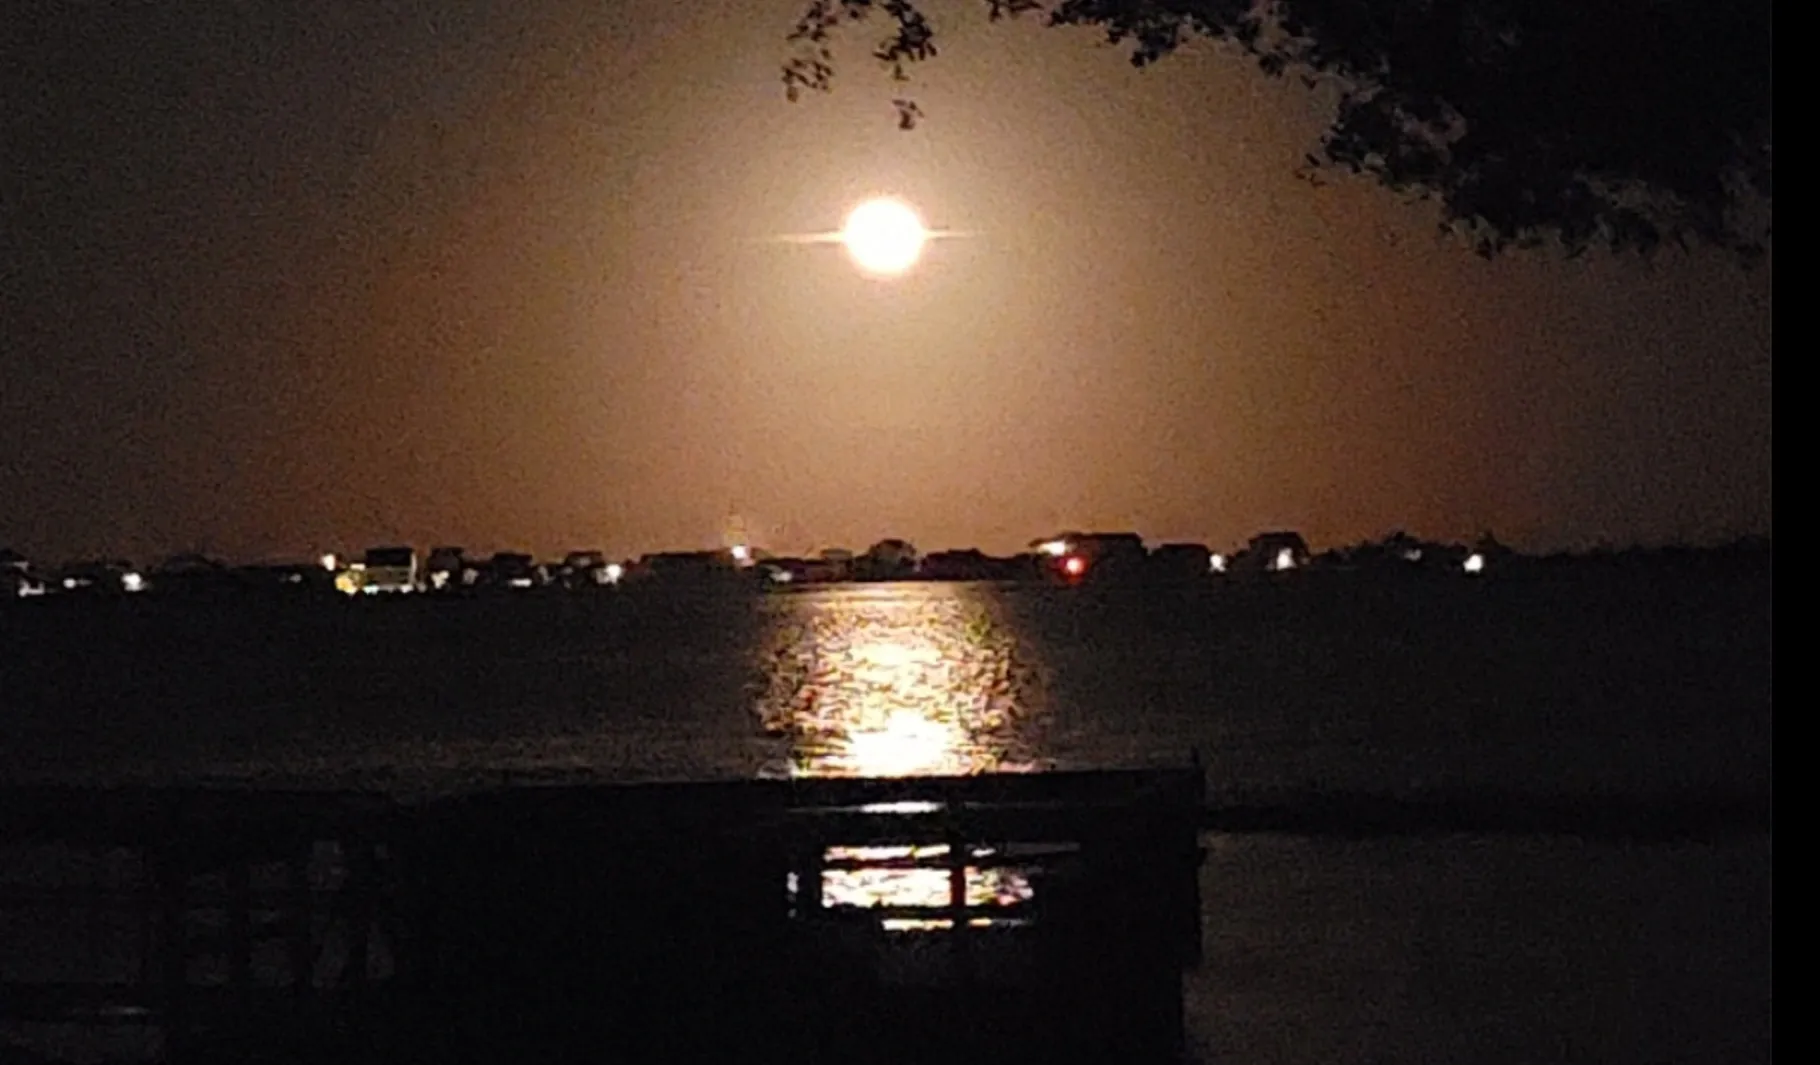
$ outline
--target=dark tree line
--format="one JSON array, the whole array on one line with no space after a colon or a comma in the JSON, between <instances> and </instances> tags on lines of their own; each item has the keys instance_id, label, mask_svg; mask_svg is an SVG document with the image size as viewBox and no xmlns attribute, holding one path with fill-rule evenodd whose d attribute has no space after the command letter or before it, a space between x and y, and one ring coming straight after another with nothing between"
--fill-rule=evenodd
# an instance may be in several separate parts
<instances>
[{"instance_id":1,"label":"dark tree line","mask_svg":"<svg viewBox=\"0 0 1820 1065\"><path fill-rule=\"evenodd\" d=\"M1331 82L1340 94L1335 118L1306 160L1305 174L1332 168L1367 175L1394 190L1433 198L1484 254L1557 240L1573 255L1595 246L1647 252L1665 243L1717 245L1750 261L1768 250L1771 185L1771 0L1153 0L984 0L990 20L1031 13L1051 26L1092 26L1128 50L1134 66L1147 67L1197 35L1226 42L1250 57L1265 74ZM901 82L912 65L936 57L935 30L916 0L813 0L788 38L800 49L783 70L789 96L830 89L834 72L833 38L844 24L872 21L885 26L872 54ZM923 115L912 99L897 99L900 126L911 129Z\"/></svg>"}]
</instances>

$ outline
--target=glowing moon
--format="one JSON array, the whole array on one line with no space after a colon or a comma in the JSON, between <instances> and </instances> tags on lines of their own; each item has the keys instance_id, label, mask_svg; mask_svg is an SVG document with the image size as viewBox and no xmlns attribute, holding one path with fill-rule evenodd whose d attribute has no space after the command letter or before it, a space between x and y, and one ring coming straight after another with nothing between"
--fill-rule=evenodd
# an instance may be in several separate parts
<instances>
[{"instance_id":1,"label":"glowing moon","mask_svg":"<svg viewBox=\"0 0 1820 1065\"><path fill-rule=\"evenodd\" d=\"M850 213L840 234L842 242L853 260L862 270L875 275L890 276L901 274L915 264L931 234L911 207L899 200L881 198L862 203Z\"/></svg>"},{"instance_id":2,"label":"glowing moon","mask_svg":"<svg viewBox=\"0 0 1820 1065\"><path fill-rule=\"evenodd\" d=\"M945 228L927 229L918 213L906 201L885 196L869 199L850 211L842 230L777 234L760 240L767 242L812 246L841 245L861 272L875 278L892 278L904 274L919 261L927 244L934 240L974 237L974 232Z\"/></svg>"}]
</instances>

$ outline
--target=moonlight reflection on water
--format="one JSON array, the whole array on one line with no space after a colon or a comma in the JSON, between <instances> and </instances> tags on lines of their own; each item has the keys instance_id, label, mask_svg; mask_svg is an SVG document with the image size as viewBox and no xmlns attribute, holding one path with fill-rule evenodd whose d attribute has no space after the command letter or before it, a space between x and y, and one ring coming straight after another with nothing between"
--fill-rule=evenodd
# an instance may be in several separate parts
<instances>
[{"instance_id":1,"label":"moonlight reflection on water","mask_svg":"<svg viewBox=\"0 0 1820 1065\"><path fill-rule=\"evenodd\" d=\"M771 601L769 638L757 667L768 680L757 711L766 732L788 739L788 775L900 777L1036 770L1047 766L1035 757L1047 712L1038 664L1005 612L1002 600L974 586L910 584L871 589L837 589L782 595ZM950 903L949 873L942 868L845 868L825 870L820 888L823 905L860 907L905 906L939 909ZM970 905L1002 904L1030 898L1032 886L1018 869L967 867L965 895ZM830 849L829 858L887 861L911 856L914 848L852 847ZM886 930L921 931L949 926L948 917L885 919ZM946 855L946 845L934 845L924 857Z\"/></svg>"},{"instance_id":2,"label":"moonlight reflection on water","mask_svg":"<svg viewBox=\"0 0 1820 1065\"><path fill-rule=\"evenodd\" d=\"M788 774L799 776L918 776L1045 769L1034 755L1046 711L1039 666L995 598L963 586L909 585L875 589L840 589L779 596L759 668L768 680L756 711L766 732L789 739Z\"/></svg>"}]
</instances>

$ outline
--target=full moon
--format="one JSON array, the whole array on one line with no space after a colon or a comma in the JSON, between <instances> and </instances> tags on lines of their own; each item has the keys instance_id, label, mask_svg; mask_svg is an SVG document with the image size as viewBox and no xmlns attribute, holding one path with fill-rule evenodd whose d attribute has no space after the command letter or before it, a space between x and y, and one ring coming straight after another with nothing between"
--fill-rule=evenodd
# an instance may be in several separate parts
<instances>
[{"instance_id":1,"label":"full moon","mask_svg":"<svg viewBox=\"0 0 1820 1065\"><path fill-rule=\"evenodd\" d=\"M863 270L874 275L889 276L901 274L915 264L931 234L911 207L896 199L874 199L861 204L849 214L840 236L851 258Z\"/></svg>"}]
</instances>

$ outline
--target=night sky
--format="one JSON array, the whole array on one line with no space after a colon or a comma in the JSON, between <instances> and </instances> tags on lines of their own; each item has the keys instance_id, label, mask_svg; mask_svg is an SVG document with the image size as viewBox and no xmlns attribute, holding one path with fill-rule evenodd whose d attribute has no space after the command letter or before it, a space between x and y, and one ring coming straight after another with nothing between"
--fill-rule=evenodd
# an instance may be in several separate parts
<instances>
[{"instance_id":1,"label":"night sky","mask_svg":"<svg viewBox=\"0 0 1820 1065\"><path fill-rule=\"evenodd\" d=\"M1264 528L1297 528L1319 546L1390 532L1459 539L1488 529L1520 547L1703 540L1770 528L1770 275L1703 252L1639 260L1519 253L1488 263L1436 230L1433 209L1337 174L1320 188L1293 176L1323 124L1324 99L1205 42L1142 74L1088 33L987 25L977 3L933 3L944 54L914 75L923 126L898 132L889 82L851 38L834 95L786 104L779 73L800 0L396 0L390 3L69 3L22 0L0 30L0 540L46 561L201 549L237 558L296 557L390 541L549 551L718 547L731 534L789 552L904 536L925 549L971 545L1004 552L1060 528L1115 528L1229 546ZM861 276L837 247L775 244L768 235L836 228L851 205L880 191L908 198L930 223L979 235L934 243L910 275L887 283Z\"/></svg>"}]
</instances>

